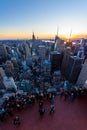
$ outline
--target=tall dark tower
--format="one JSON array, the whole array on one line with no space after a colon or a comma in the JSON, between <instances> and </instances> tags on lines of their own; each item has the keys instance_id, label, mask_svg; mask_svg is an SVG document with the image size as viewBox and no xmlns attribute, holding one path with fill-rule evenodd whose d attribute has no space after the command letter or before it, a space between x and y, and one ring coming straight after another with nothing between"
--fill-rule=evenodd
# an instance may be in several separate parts
<instances>
[{"instance_id":1,"label":"tall dark tower","mask_svg":"<svg viewBox=\"0 0 87 130\"><path fill-rule=\"evenodd\" d=\"M58 51L53 51L50 56L51 64L51 72L53 73L55 71L60 70L61 60L61 53L57 52Z\"/></svg>"},{"instance_id":2,"label":"tall dark tower","mask_svg":"<svg viewBox=\"0 0 87 130\"><path fill-rule=\"evenodd\" d=\"M32 37L32 41L35 41L35 36L33 31Z\"/></svg>"},{"instance_id":3,"label":"tall dark tower","mask_svg":"<svg viewBox=\"0 0 87 130\"><path fill-rule=\"evenodd\" d=\"M32 47L35 48L36 44L35 45L36 39L33 31L32 38Z\"/></svg>"}]
</instances>

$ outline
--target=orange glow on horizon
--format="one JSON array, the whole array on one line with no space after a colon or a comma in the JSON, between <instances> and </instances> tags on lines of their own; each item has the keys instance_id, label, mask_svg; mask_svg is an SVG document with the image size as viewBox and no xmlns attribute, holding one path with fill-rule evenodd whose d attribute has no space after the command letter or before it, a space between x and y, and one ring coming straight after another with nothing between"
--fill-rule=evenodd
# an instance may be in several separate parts
<instances>
[{"instance_id":1,"label":"orange glow on horizon","mask_svg":"<svg viewBox=\"0 0 87 130\"><path fill-rule=\"evenodd\" d=\"M0 32L0 39L2 40L6 39L4 40L9 39L31 39L32 38L32 34L27 33L23 34L22 33L20 34L21 33L9 34L1 34ZM68 39L82 38L87 38L87 34L83 34L85 33L81 34L72 34L71 37L70 37L66 35L59 35L59 37L65 40ZM44 39L54 39L55 37L55 35L50 35L46 34L48 35L42 34L35 34L35 37L39 39L41 38Z\"/></svg>"}]
</instances>

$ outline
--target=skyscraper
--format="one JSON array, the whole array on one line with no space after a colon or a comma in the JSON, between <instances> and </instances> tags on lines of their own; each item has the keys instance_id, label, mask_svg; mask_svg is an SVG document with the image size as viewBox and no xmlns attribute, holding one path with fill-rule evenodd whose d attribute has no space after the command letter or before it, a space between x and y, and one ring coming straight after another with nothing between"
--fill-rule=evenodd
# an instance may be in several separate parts
<instances>
[{"instance_id":1,"label":"skyscraper","mask_svg":"<svg viewBox=\"0 0 87 130\"><path fill-rule=\"evenodd\" d=\"M39 45L38 48L38 50L40 58L43 58L41 59L45 58L46 51L46 47L43 45Z\"/></svg>"},{"instance_id":2,"label":"skyscraper","mask_svg":"<svg viewBox=\"0 0 87 130\"><path fill-rule=\"evenodd\" d=\"M31 55L31 50L28 43L26 42L24 46L25 46L25 52L26 58L29 58Z\"/></svg>"},{"instance_id":3,"label":"skyscraper","mask_svg":"<svg viewBox=\"0 0 87 130\"><path fill-rule=\"evenodd\" d=\"M77 81L77 85L83 85L87 79L87 59L86 59L84 64L83 65L79 76Z\"/></svg>"},{"instance_id":4,"label":"skyscraper","mask_svg":"<svg viewBox=\"0 0 87 130\"><path fill-rule=\"evenodd\" d=\"M32 41L35 41L35 36L33 31L32 37Z\"/></svg>"},{"instance_id":5,"label":"skyscraper","mask_svg":"<svg viewBox=\"0 0 87 130\"><path fill-rule=\"evenodd\" d=\"M66 72L68 67L69 61L70 56L72 55L71 50L71 48L69 47L67 47L64 52L63 57L61 68L62 75L63 74L66 78Z\"/></svg>"},{"instance_id":6,"label":"skyscraper","mask_svg":"<svg viewBox=\"0 0 87 130\"><path fill-rule=\"evenodd\" d=\"M50 59L51 57L50 61L51 59L51 72L53 72L57 70L60 70L61 64L61 53L57 52L58 51L53 51L51 54Z\"/></svg>"},{"instance_id":7,"label":"skyscraper","mask_svg":"<svg viewBox=\"0 0 87 130\"><path fill-rule=\"evenodd\" d=\"M69 57L69 61L66 71L66 77L70 82L75 83L76 83L77 80L81 69L82 62L82 58L75 56L71 56Z\"/></svg>"}]
</instances>

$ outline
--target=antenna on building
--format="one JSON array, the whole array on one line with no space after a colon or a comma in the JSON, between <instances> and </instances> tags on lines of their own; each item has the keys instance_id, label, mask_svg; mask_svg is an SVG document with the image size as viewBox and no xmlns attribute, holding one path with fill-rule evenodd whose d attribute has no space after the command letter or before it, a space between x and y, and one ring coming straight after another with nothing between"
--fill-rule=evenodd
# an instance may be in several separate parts
<instances>
[{"instance_id":1,"label":"antenna on building","mask_svg":"<svg viewBox=\"0 0 87 130\"><path fill-rule=\"evenodd\" d=\"M72 30L71 28L69 38L69 43L72 35Z\"/></svg>"},{"instance_id":2,"label":"antenna on building","mask_svg":"<svg viewBox=\"0 0 87 130\"><path fill-rule=\"evenodd\" d=\"M57 37L59 33L59 26L57 26Z\"/></svg>"},{"instance_id":3,"label":"antenna on building","mask_svg":"<svg viewBox=\"0 0 87 130\"><path fill-rule=\"evenodd\" d=\"M70 35L70 39L72 34L72 30L71 28Z\"/></svg>"}]
</instances>

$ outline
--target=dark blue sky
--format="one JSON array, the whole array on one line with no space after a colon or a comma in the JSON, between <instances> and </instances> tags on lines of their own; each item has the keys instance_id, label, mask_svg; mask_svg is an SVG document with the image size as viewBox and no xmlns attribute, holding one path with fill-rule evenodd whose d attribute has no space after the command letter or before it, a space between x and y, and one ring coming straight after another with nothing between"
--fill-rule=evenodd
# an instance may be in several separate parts
<instances>
[{"instance_id":1,"label":"dark blue sky","mask_svg":"<svg viewBox=\"0 0 87 130\"><path fill-rule=\"evenodd\" d=\"M14 36L17 34L17 36L23 36L31 34L33 30L38 36L41 35L55 35L57 28L58 25L59 27L59 34L62 34L68 36L69 33L72 28L73 35L74 34L87 33L87 0L0 0L0 38L9 36L9 38L11 34L12 38Z\"/></svg>"}]
</instances>

